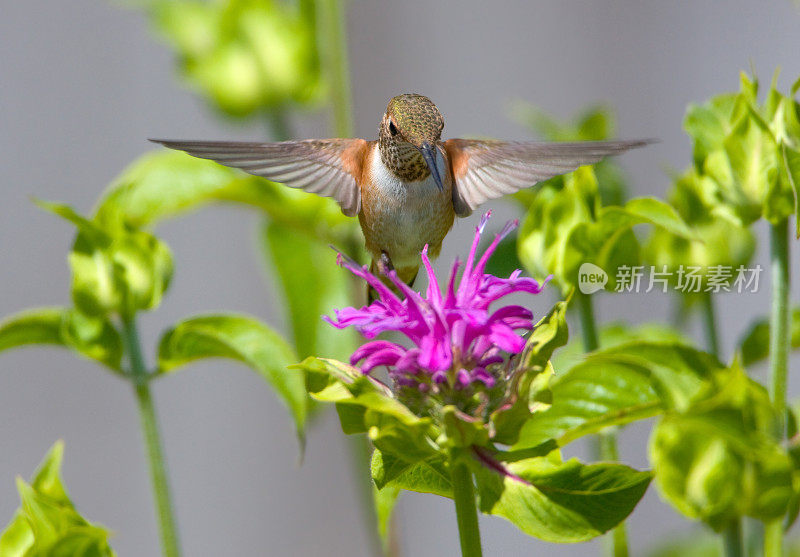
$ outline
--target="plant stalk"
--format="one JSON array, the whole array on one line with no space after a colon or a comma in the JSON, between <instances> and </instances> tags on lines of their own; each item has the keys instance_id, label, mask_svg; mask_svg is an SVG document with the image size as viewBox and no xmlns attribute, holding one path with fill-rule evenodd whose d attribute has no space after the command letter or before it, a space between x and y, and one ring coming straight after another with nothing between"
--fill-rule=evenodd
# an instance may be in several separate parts
<instances>
[{"instance_id":1,"label":"plant stalk","mask_svg":"<svg viewBox=\"0 0 800 557\"><path fill-rule=\"evenodd\" d=\"M770 363L770 396L778 417L778 436L782 441L786 435L786 404L789 345L790 341L789 314L789 263L788 218L779 223L770 225L770 248L772 291L772 302L770 324L770 343L769 347ZM765 557L779 557L783 555L783 525L781 520L775 520L765 524L764 551Z\"/></svg>"},{"instance_id":2,"label":"plant stalk","mask_svg":"<svg viewBox=\"0 0 800 557\"><path fill-rule=\"evenodd\" d=\"M783 554L783 541L784 531L782 519L777 519L764 524L764 557L781 557Z\"/></svg>"},{"instance_id":3,"label":"plant stalk","mask_svg":"<svg viewBox=\"0 0 800 557\"><path fill-rule=\"evenodd\" d=\"M471 471L464 463L452 463L451 475L462 557L481 557L482 553L476 504Z\"/></svg>"},{"instance_id":4,"label":"plant stalk","mask_svg":"<svg viewBox=\"0 0 800 557\"><path fill-rule=\"evenodd\" d=\"M599 349L599 340L593 304L591 296L576 292L582 339L585 351L590 352ZM606 553L611 557L629 557L626 527L623 521L609 534L605 538ZM618 460L617 442L616 433L612 430L606 430L598 435L595 451L599 460L610 461Z\"/></svg>"},{"instance_id":5,"label":"plant stalk","mask_svg":"<svg viewBox=\"0 0 800 557\"><path fill-rule=\"evenodd\" d=\"M741 520L735 519L722 533L722 547L724 557L744 557L744 550L741 526Z\"/></svg>"},{"instance_id":6,"label":"plant stalk","mask_svg":"<svg viewBox=\"0 0 800 557\"><path fill-rule=\"evenodd\" d=\"M719 338L717 324L716 310L713 295L707 292L702 294L702 314L708 351L718 359L720 358ZM732 520L730 524L721 532L722 547L724 557L744 557L744 548L742 534L741 519L737 518Z\"/></svg>"},{"instance_id":7,"label":"plant stalk","mask_svg":"<svg viewBox=\"0 0 800 557\"><path fill-rule=\"evenodd\" d=\"M781 223L770 225L770 246L772 289L772 302L770 326L770 395L779 419L779 436L782 440L786 434L786 426L785 421L789 346L790 340L789 299L789 273L788 219L784 219Z\"/></svg>"},{"instance_id":8,"label":"plant stalk","mask_svg":"<svg viewBox=\"0 0 800 557\"><path fill-rule=\"evenodd\" d=\"M339 137L352 137L353 133L352 107L348 55L345 33L344 12L341 0L321 0L318 4L320 12L317 21L322 39L320 53L330 86L334 128L335 135Z\"/></svg>"},{"instance_id":9,"label":"plant stalk","mask_svg":"<svg viewBox=\"0 0 800 557\"><path fill-rule=\"evenodd\" d=\"M148 381L149 377L143 357L135 318L123 319L123 330L130 367L130 378L133 385L138 405L142 429L148 457L153 494L157 512L163 555L167 557L179 557L180 553L178 537L171 500L157 419Z\"/></svg>"},{"instance_id":10,"label":"plant stalk","mask_svg":"<svg viewBox=\"0 0 800 557\"><path fill-rule=\"evenodd\" d=\"M702 295L703 311L702 313L708 351L719 359L720 355L719 340L717 329L717 325L716 310L712 293L708 292Z\"/></svg>"}]
</instances>

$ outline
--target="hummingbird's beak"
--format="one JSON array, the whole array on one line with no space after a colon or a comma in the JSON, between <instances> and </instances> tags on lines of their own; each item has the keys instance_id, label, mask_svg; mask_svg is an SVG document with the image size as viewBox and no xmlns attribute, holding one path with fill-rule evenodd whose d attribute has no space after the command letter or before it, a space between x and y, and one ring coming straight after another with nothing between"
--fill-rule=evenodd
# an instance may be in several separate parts
<instances>
[{"instance_id":1,"label":"hummingbird's beak","mask_svg":"<svg viewBox=\"0 0 800 557\"><path fill-rule=\"evenodd\" d=\"M418 148L424 159L439 190L443 192L442 176L438 167L436 157L437 153L436 146L429 143L429 142L425 142Z\"/></svg>"}]
</instances>

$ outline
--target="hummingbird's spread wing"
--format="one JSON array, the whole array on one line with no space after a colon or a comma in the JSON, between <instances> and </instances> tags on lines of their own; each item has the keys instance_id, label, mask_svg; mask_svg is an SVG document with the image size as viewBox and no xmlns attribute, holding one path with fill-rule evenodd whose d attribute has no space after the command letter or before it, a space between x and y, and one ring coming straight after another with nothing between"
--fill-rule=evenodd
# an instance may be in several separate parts
<instances>
[{"instance_id":1,"label":"hummingbird's spread wing","mask_svg":"<svg viewBox=\"0 0 800 557\"><path fill-rule=\"evenodd\" d=\"M607 156L623 153L629 149L650 144L651 140L612 141L567 143L517 142L485 140L449 139L443 143L448 154L454 177L453 199L456 215L466 216L485 201L515 192L557 175L568 173L582 166L595 163Z\"/></svg>"},{"instance_id":2,"label":"hummingbird's spread wing","mask_svg":"<svg viewBox=\"0 0 800 557\"><path fill-rule=\"evenodd\" d=\"M367 143L364 139L323 139L319 140L288 141L271 143L243 142L150 140L173 149L182 150L194 156L215 161L226 166L242 169L246 172L326 197L332 197L337 201L345 215L354 216L360 211L361 201L359 182Z\"/></svg>"}]
</instances>

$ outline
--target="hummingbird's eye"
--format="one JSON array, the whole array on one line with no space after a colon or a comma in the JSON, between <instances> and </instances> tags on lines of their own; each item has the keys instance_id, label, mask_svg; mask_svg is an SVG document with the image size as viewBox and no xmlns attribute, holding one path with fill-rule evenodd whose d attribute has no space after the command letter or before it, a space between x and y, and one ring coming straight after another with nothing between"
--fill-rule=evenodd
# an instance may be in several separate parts
<instances>
[{"instance_id":1,"label":"hummingbird's eye","mask_svg":"<svg viewBox=\"0 0 800 557\"><path fill-rule=\"evenodd\" d=\"M389 124L389 131L392 136L396 136L398 134L398 130L394 123L395 122L390 121Z\"/></svg>"}]
</instances>

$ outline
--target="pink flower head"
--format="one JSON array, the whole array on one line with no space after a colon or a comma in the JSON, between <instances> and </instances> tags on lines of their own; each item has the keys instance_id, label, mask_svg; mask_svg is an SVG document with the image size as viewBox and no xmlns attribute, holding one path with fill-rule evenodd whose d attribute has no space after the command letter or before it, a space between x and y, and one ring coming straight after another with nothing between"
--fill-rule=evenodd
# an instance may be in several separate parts
<instances>
[{"instance_id":1,"label":"pink flower head","mask_svg":"<svg viewBox=\"0 0 800 557\"><path fill-rule=\"evenodd\" d=\"M425 296L413 290L399 279L393 270L385 274L403 296L399 296L365 267L339 254L337 262L366 281L378 294L378 299L359 309L351 307L335 311L335 318L323 317L327 322L338 328L355 327L366 339L373 339L382 332L398 331L412 342L411 348L386 340L373 340L362 345L351 355L351 365L360 364L361 372L368 374L378 366L386 366L397 387L413 387L425 392L431 390L440 391L447 388L493 387L498 375L492 370L505 361L504 354L517 354L525 347L525 339L519 334L533 329L532 313L522 306L510 305L490 310L491 303L515 292L539 293L549 278L540 285L536 280L520 276L520 270L515 270L507 280L484 273L486 263L502 239L517 226L517 221L509 222L477 261L477 249L490 213L486 213L480 221L460 281L456 279L461 263L456 259L450 273L446 289L442 291L427 254L427 245L420 256L430 281Z\"/></svg>"}]
</instances>

